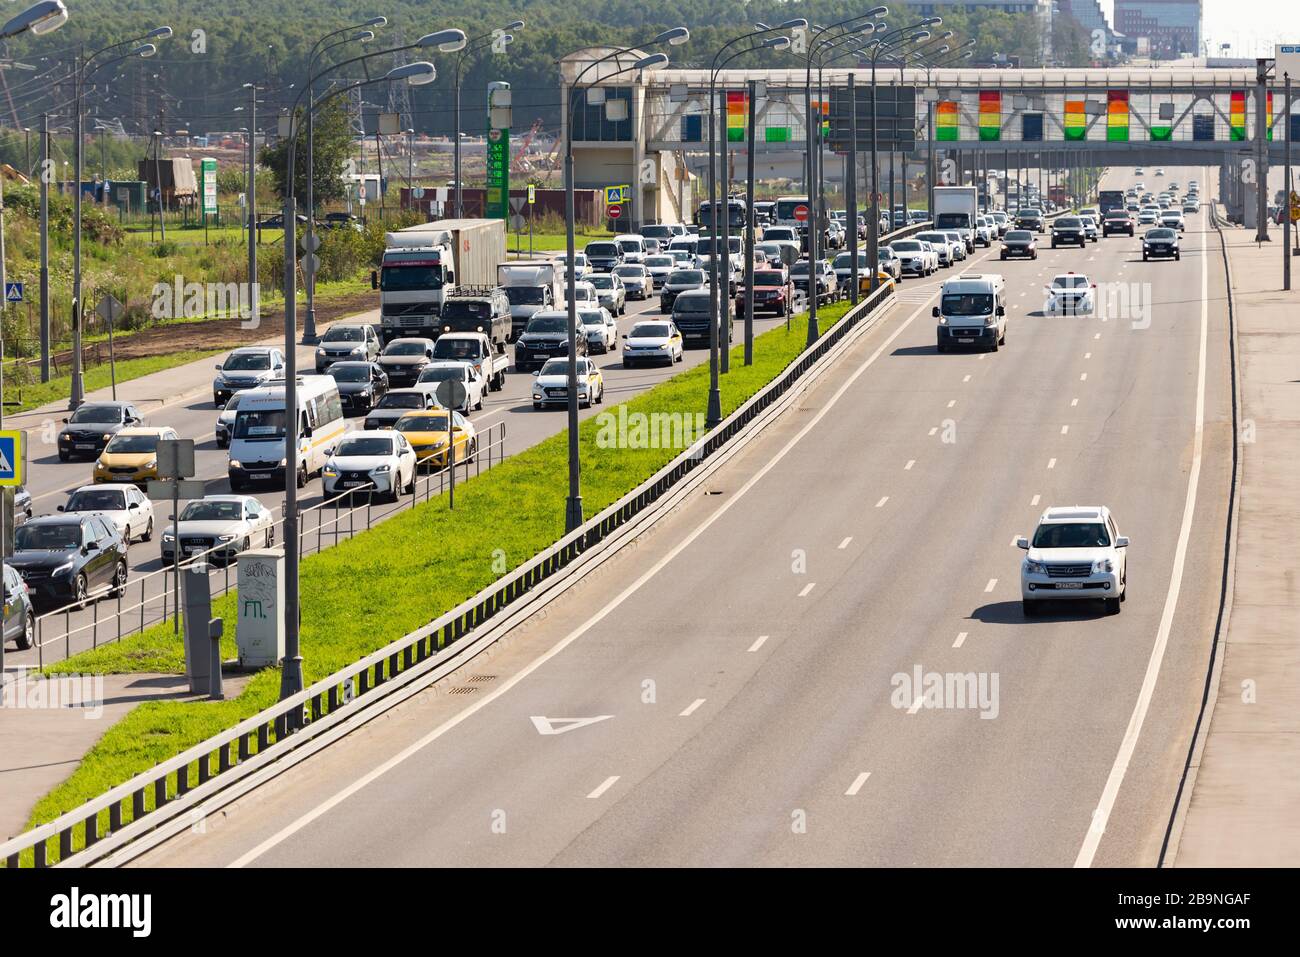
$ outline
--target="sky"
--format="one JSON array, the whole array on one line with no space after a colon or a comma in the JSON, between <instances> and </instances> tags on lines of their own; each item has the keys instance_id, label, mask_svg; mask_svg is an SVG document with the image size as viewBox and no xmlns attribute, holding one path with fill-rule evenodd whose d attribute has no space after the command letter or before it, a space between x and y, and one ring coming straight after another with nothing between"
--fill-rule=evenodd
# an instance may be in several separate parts
<instances>
[{"instance_id":1,"label":"sky","mask_svg":"<svg viewBox=\"0 0 1300 957\"><path fill-rule=\"evenodd\" d=\"M1232 43L1230 55L1249 57L1272 54L1273 43L1283 41L1300 42L1300 0L1203 0L1203 38L1210 41L1212 53L1218 55L1220 43ZM1100 0L1103 11L1113 25L1113 0Z\"/></svg>"}]
</instances>

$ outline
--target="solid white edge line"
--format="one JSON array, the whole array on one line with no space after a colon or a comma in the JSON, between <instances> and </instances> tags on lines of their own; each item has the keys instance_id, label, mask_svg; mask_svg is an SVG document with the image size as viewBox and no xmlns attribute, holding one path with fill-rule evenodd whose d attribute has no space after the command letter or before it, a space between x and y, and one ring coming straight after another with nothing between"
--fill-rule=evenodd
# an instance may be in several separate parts
<instances>
[{"instance_id":1,"label":"solid white edge line","mask_svg":"<svg viewBox=\"0 0 1300 957\"><path fill-rule=\"evenodd\" d=\"M823 408L730 498L675 547L589 619L490 693L330 797L226 866L232 868L242 868L284 841L415 754L505 693L571 644L610 614L689 546L786 457L801 440L814 429L858 379L925 309L925 305L938 294L938 290L909 316L881 344L840 386L827 401Z\"/></svg>"},{"instance_id":2,"label":"solid white edge line","mask_svg":"<svg viewBox=\"0 0 1300 957\"><path fill-rule=\"evenodd\" d=\"M1201 314L1193 458L1189 475L1183 515L1162 616L1141 688L1118 752L1074 865L1078 867L1091 867L1128 767L1137 746L1144 721L1152 699L1175 616L1195 508L1203 450L1208 328L1208 248L1202 236Z\"/></svg>"}]
</instances>

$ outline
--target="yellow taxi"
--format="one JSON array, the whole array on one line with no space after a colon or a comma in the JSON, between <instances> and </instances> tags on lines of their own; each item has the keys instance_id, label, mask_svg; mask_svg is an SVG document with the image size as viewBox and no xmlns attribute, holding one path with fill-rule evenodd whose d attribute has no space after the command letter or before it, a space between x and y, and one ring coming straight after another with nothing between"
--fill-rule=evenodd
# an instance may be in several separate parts
<instances>
[{"instance_id":1,"label":"yellow taxi","mask_svg":"<svg viewBox=\"0 0 1300 957\"><path fill-rule=\"evenodd\" d=\"M859 291L860 295L865 295L871 291L871 283L869 274L862 272L859 276ZM877 282L879 286L883 286L887 284L893 286L895 283L894 277L888 272L878 268L877 273Z\"/></svg>"},{"instance_id":2,"label":"yellow taxi","mask_svg":"<svg viewBox=\"0 0 1300 957\"><path fill-rule=\"evenodd\" d=\"M455 435L456 459L458 463L472 460L477 451L478 444L476 430L472 423L459 412L442 409L409 412L395 423L394 428L404 435L416 453L417 466L428 465L439 469L448 465L449 442L449 424Z\"/></svg>"},{"instance_id":3,"label":"yellow taxi","mask_svg":"<svg viewBox=\"0 0 1300 957\"><path fill-rule=\"evenodd\" d=\"M157 446L160 441L179 439L177 432L170 427L132 427L121 429L108 443L94 465L93 481L97 483L110 482L133 482L141 486L146 485L149 480L158 478Z\"/></svg>"}]
</instances>

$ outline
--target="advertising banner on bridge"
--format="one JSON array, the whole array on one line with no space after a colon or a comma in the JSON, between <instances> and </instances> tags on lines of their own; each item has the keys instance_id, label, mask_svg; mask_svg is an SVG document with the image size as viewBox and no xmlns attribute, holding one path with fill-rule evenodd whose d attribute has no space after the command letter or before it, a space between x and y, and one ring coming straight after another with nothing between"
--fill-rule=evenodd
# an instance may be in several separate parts
<instances>
[{"instance_id":1,"label":"advertising banner on bridge","mask_svg":"<svg viewBox=\"0 0 1300 957\"><path fill-rule=\"evenodd\" d=\"M1000 140L1002 117L1002 97L999 91L982 90L979 94L979 137L981 141L996 141Z\"/></svg>"},{"instance_id":2,"label":"advertising banner on bridge","mask_svg":"<svg viewBox=\"0 0 1300 957\"><path fill-rule=\"evenodd\" d=\"M1110 90L1107 96L1107 140L1113 142L1127 142L1129 138L1129 93L1125 90Z\"/></svg>"},{"instance_id":3,"label":"advertising banner on bridge","mask_svg":"<svg viewBox=\"0 0 1300 957\"><path fill-rule=\"evenodd\" d=\"M870 150L873 125L876 130L876 146L879 151L910 152L915 148L917 88L913 87L876 87L876 109L873 117L871 88L866 84L854 87L856 105L851 104L848 87L832 87L830 96L827 135L830 147L837 152L847 152L854 118L851 110L856 109L857 150Z\"/></svg>"}]
</instances>

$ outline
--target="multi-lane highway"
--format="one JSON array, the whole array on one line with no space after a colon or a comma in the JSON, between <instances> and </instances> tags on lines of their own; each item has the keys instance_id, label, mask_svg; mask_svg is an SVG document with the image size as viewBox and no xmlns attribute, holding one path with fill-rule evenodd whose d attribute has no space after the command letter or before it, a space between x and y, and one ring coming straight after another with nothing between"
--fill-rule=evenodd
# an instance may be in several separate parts
<instances>
[{"instance_id":1,"label":"multi-lane highway","mask_svg":"<svg viewBox=\"0 0 1300 957\"><path fill-rule=\"evenodd\" d=\"M939 281L907 283L890 318L857 341L796 407L709 480L708 490L677 509L632 548L463 672L284 774L202 829L193 829L140 859L151 865L537 865L542 864L1151 865L1158 857L1201 692L1221 572L1231 435L1223 275L1204 213L1190 217L1181 261L1141 262L1139 240L1118 236L1081 249L1042 250L1037 261L995 262L983 251L964 270L1002 272L1010 294L1008 347L995 354L937 354L931 308ZM1018 535L1029 533L1047 505L1109 505L1129 546L1129 598L1118 616L1081 602L1026 620L1020 608ZM1105 301L1121 282L1130 308L1091 317L1045 318L1041 310L1044 283L1067 269L1089 274ZM970 700L920 693L931 673L974 691ZM1204 171L1168 169L1169 179L1206 178ZM1135 177L1120 169L1103 186L1124 187Z\"/></svg>"},{"instance_id":2,"label":"multi-lane highway","mask_svg":"<svg viewBox=\"0 0 1300 957\"><path fill-rule=\"evenodd\" d=\"M204 369L193 390L166 399L138 402L149 426L173 426L182 438L195 439L197 477L205 480L208 494L230 493L227 477L228 452L217 448L213 431L218 413L211 400L210 376ZM480 433L504 425L504 442L494 446L493 457L512 454L533 445L564 427L564 409L533 410L531 399L532 376L512 369L503 391L486 393L483 409L469 416ZM18 423L34 430L28 484L36 515L53 512L79 486L90 483L93 460L59 462L49 429L40 429L41 416L28 416ZM43 658L46 663L117 637L116 602L105 603L42 625ZM123 601L123 628L127 633L143 619L147 624L161 619L164 609L165 576L154 574L141 591L140 579L162 568L157 535L151 543L136 543L129 551L131 585ZM605 406L622 401L681 371L683 366L623 368L620 349L592 357L605 377ZM618 318L620 336L642 318L660 318L657 295L645 300L629 300L625 316ZM35 649L7 652L7 663L18 666L35 664L42 653ZM300 507L309 508L322 502L319 476L299 496ZM257 497L281 519L283 492L260 491ZM298 348L299 369L314 370L314 348ZM708 350L689 349L683 363L688 366L707 361ZM169 519L169 503L156 503L158 535ZM754 322L756 335L775 326L779 320L761 315ZM348 320L379 323L378 309ZM377 521L396 511L395 506L377 507L373 514ZM323 546L330 544L331 516L325 518ZM579 410L582 418L600 413L600 407ZM315 549L315 537L303 542L306 552ZM735 336L743 336L743 322L736 320ZM350 420L351 427L361 428L361 417ZM312 530L317 523L308 521L302 528Z\"/></svg>"}]
</instances>

